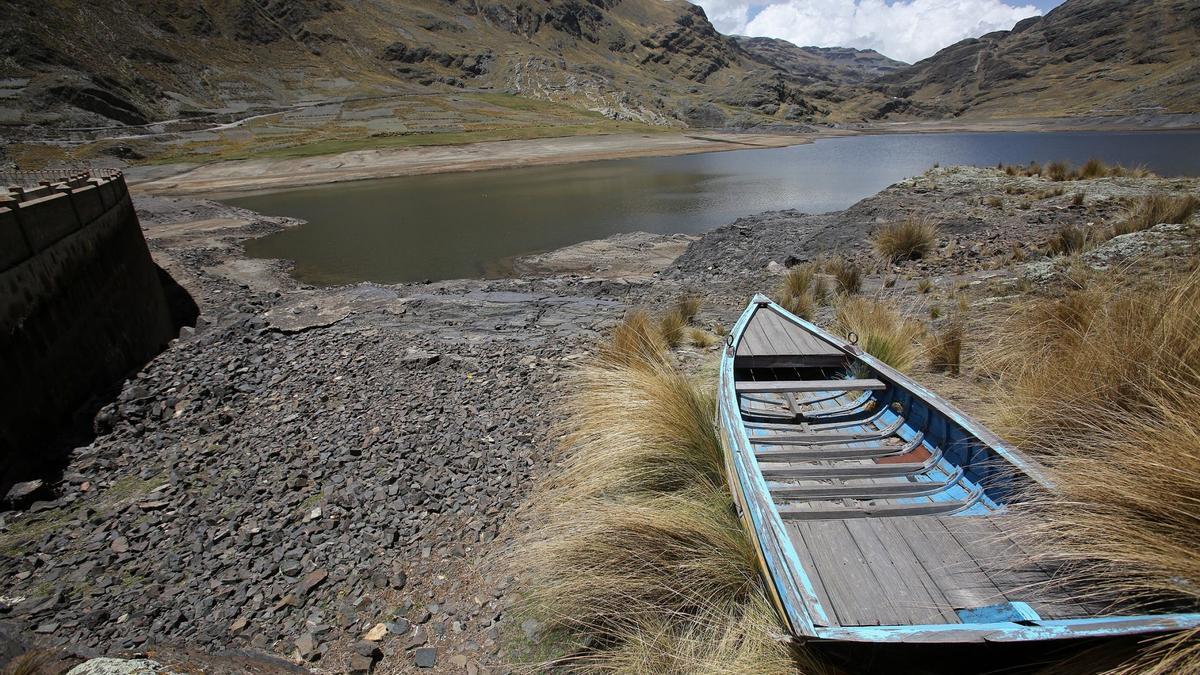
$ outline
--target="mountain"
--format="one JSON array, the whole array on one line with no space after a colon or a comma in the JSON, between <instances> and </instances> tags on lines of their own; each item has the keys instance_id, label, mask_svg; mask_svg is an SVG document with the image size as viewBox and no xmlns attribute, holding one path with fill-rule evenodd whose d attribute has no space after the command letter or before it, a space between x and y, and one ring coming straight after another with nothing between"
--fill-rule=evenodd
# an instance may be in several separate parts
<instances>
[{"instance_id":1,"label":"mountain","mask_svg":"<svg viewBox=\"0 0 1200 675\"><path fill-rule=\"evenodd\" d=\"M856 80L893 63L877 55L860 56L852 50L807 51L778 46L767 48L718 34L699 7L680 0L207 0L177 0L43 0L39 2L0 0L0 14L10 19L0 26L0 124L93 127L239 115L317 101L403 94L491 91L564 103L614 118L660 125L762 125L810 120L820 106L809 103L797 88L804 82L832 79L837 73ZM794 53L786 67L777 67L764 52Z\"/></svg>"},{"instance_id":2,"label":"mountain","mask_svg":"<svg viewBox=\"0 0 1200 675\"><path fill-rule=\"evenodd\" d=\"M874 50L860 50L843 47L801 47L778 38L733 36L738 45L756 61L785 73L794 83L815 84L821 83L833 85L858 84L905 68L909 64L891 59Z\"/></svg>"},{"instance_id":3,"label":"mountain","mask_svg":"<svg viewBox=\"0 0 1200 675\"><path fill-rule=\"evenodd\" d=\"M1078 115L1133 115L1147 113L1200 111L1200 4L1194 0L1068 0L1048 14L1019 22L1011 31L1001 31L961 41L912 66L884 76L875 82L875 90L891 97L866 114L875 117L1024 117Z\"/></svg>"},{"instance_id":4,"label":"mountain","mask_svg":"<svg viewBox=\"0 0 1200 675\"><path fill-rule=\"evenodd\" d=\"M1046 16L1022 21L1012 29L958 42L911 66L866 49L798 47L783 40L720 35L699 7L682 0L77 0L0 0L0 138L0 153L23 163L75 157L72 143L103 137L120 138L123 145L96 150L179 162L289 152L302 145L312 153L392 145L644 129L653 126L803 131L815 124L859 123L882 119L1119 115L1200 110L1200 4L1193 0L1068 0Z\"/></svg>"}]
</instances>

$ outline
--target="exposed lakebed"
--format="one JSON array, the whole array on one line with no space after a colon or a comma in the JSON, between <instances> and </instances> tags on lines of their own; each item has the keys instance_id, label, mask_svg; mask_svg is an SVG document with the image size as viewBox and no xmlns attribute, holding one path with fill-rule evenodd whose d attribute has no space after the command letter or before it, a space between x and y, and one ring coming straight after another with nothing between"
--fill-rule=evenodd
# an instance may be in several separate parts
<instances>
[{"instance_id":1,"label":"exposed lakebed","mask_svg":"<svg viewBox=\"0 0 1200 675\"><path fill-rule=\"evenodd\" d=\"M394 178L237 197L225 201L263 213L304 219L306 224L245 243L249 256L293 259L295 276L303 282L326 285L371 281L388 283L500 275L511 258L624 232L701 233L745 215L789 207L813 214L843 209L897 181L922 172L936 164L989 165L1065 159L1079 164L1092 157L1131 166L1142 165L1164 175L1200 175L1200 131L1148 132L959 133L861 136L822 140L810 145L668 157L602 161L569 165Z\"/></svg>"}]
</instances>

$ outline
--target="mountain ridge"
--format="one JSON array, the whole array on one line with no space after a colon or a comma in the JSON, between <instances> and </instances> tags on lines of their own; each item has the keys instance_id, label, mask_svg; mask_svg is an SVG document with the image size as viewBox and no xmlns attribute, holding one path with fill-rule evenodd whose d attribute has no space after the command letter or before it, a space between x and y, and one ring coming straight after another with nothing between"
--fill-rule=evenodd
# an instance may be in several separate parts
<instances>
[{"instance_id":1,"label":"mountain ridge","mask_svg":"<svg viewBox=\"0 0 1200 675\"><path fill-rule=\"evenodd\" d=\"M119 134L108 130L137 126L168 134L203 130L217 123L275 114L271 123L240 134L221 131L215 145L168 137L170 146L217 157L325 141L443 133L445 142L504 136L497 131L519 125L526 135L556 124L564 134L645 127L716 128L792 133L879 121L1145 114L1200 111L1200 6L1187 0L1068 0L1045 16L1022 20L1011 29L960 41L915 64L903 64L872 50L797 46L776 38L721 35L700 7L681 0L386 0L158 0L30 1L0 0L0 12L13 19L0 30L0 134L12 139L69 138ZM390 97L412 101L368 107L350 102ZM548 103L521 103L496 96ZM141 149L160 156L163 148Z\"/></svg>"}]
</instances>

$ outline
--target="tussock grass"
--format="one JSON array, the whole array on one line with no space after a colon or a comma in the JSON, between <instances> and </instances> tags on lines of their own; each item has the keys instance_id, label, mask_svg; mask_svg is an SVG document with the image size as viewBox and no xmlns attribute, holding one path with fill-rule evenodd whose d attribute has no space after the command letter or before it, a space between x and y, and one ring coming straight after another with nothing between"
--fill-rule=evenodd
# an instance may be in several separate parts
<instances>
[{"instance_id":1,"label":"tussock grass","mask_svg":"<svg viewBox=\"0 0 1200 675\"><path fill-rule=\"evenodd\" d=\"M561 431L563 442L558 470L531 499L530 530L514 544L504 561L517 578L521 601L516 614L539 619L545 637L558 636L560 654L533 667L567 672L768 673L825 672L821 665L802 663L781 638L782 630L759 579L756 551L736 515L725 482L723 452L715 428L714 382L695 383L673 365L670 354L625 347L646 342L641 335L654 327L655 320L632 312L597 358L579 370ZM627 356L618 360L604 355L614 351Z\"/></svg>"},{"instance_id":2,"label":"tussock grass","mask_svg":"<svg viewBox=\"0 0 1200 675\"><path fill-rule=\"evenodd\" d=\"M1088 249L1093 242L1093 237L1087 228L1071 224L1062 224L1047 242L1046 248L1053 255L1069 255L1082 252Z\"/></svg>"},{"instance_id":3,"label":"tussock grass","mask_svg":"<svg viewBox=\"0 0 1200 675\"><path fill-rule=\"evenodd\" d=\"M721 338L699 327L691 327L688 331L688 342L694 346L702 348L708 348L721 343Z\"/></svg>"},{"instance_id":4,"label":"tussock grass","mask_svg":"<svg viewBox=\"0 0 1200 675\"><path fill-rule=\"evenodd\" d=\"M828 261L825 265L825 271L833 277L836 292L843 295L856 294L861 290L863 271L859 265L845 258L838 257Z\"/></svg>"},{"instance_id":5,"label":"tussock grass","mask_svg":"<svg viewBox=\"0 0 1200 675\"><path fill-rule=\"evenodd\" d=\"M996 418L998 430L1041 458L1055 491L1029 490L1017 512L1018 532L1038 558L1063 565L1059 580L1083 591L1089 599L1109 603L1126 611L1196 610L1200 605L1200 431L1195 419L1200 400L1200 275L1194 272L1157 287L1123 287L1096 281L1059 299L1045 299L1022 308L1002 327L1000 346L986 361L996 369L1007 403ZM1200 671L1200 630L1150 639L1136 656L1114 667L1109 654L1086 654L1063 665L1075 668L1095 660L1088 672L1168 674Z\"/></svg>"},{"instance_id":6,"label":"tussock grass","mask_svg":"<svg viewBox=\"0 0 1200 675\"><path fill-rule=\"evenodd\" d=\"M669 347L654 319L645 310L635 309L627 313L623 321L614 328L610 341L598 349L598 361L606 368L626 367L633 368L661 368L669 365Z\"/></svg>"},{"instance_id":7,"label":"tussock grass","mask_svg":"<svg viewBox=\"0 0 1200 675\"><path fill-rule=\"evenodd\" d=\"M1042 174L1045 177L1055 181L1065 181L1071 179L1074 175L1069 165L1063 161L1056 161L1047 164Z\"/></svg>"},{"instance_id":8,"label":"tussock grass","mask_svg":"<svg viewBox=\"0 0 1200 675\"><path fill-rule=\"evenodd\" d=\"M933 287L933 281L927 278L923 278L918 281L916 288L919 294L926 294L930 292Z\"/></svg>"},{"instance_id":9,"label":"tussock grass","mask_svg":"<svg viewBox=\"0 0 1200 675\"><path fill-rule=\"evenodd\" d=\"M1136 201L1128 210L1122 219L1113 228L1112 236L1117 236L1145 230L1162 223L1179 224L1186 223L1200 207L1200 199L1193 195L1174 196L1163 194L1156 194L1146 196Z\"/></svg>"},{"instance_id":10,"label":"tussock grass","mask_svg":"<svg viewBox=\"0 0 1200 675\"><path fill-rule=\"evenodd\" d=\"M12 659L0 672L4 675L49 675L54 672L61 672L55 667L63 664L54 664L56 660L53 653L47 650L37 649L32 649Z\"/></svg>"},{"instance_id":11,"label":"tussock grass","mask_svg":"<svg viewBox=\"0 0 1200 675\"><path fill-rule=\"evenodd\" d=\"M1013 391L998 425L1023 445L1036 451L1052 451L1061 433L1070 438L1097 438L1094 420L1082 418L1077 410L1108 409L1111 417L1145 413L1145 394L1181 377L1181 373L1200 373L1200 299L1200 273L1192 273L1169 285L1144 289L1118 287L1099 280L1056 299L1044 299L1022 307L999 326L997 345L985 361L999 379Z\"/></svg>"},{"instance_id":12,"label":"tussock grass","mask_svg":"<svg viewBox=\"0 0 1200 675\"><path fill-rule=\"evenodd\" d=\"M1054 161L1043 166L1036 162L1023 166L1002 164L999 168L1010 176L1041 177L1056 181L1069 181L1113 177L1126 177L1141 178L1154 177L1155 175L1144 167L1127 167L1117 164L1109 164L1092 157L1080 168L1072 168L1070 164L1064 161Z\"/></svg>"},{"instance_id":13,"label":"tussock grass","mask_svg":"<svg viewBox=\"0 0 1200 675\"><path fill-rule=\"evenodd\" d=\"M1077 206L1081 206L1085 203L1086 195L1084 192L1075 192L1072 197L1072 205Z\"/></svg>"},{"instance_id":14,"label":"tussock grass","mask_svg":"<svg viewBox=\"0 0 1200 675\"><path fill-rule=\"evenodd\" d=\"M793 314L806 320L811 320L815 314L816 304L811 294L806 293L801 295L784 295L780 296L779 303L782 307Z\"/></svg>"},{"instance_id":15,"label":"tussock grass","mask_svg":"<svg viewBox=\"0 0 1200 675\"><path fill-rule=\"evenodd\" d=\"M873 237L873 246L879 255L892 262L920 259L929 253L938 235L938 228L934 222L925 218L911 217L901 222L888 224L876 231Z\"/></svg>"},{"instance_id":16,"label":"tussock grass","mask_svg":"<svg viewBox=\"0 0 1200 675\"><path fill-rule=\"evenodd\" d=\"M834 329L844 335L855 333L859 337L858 345L868 353L900 371L909 371L920 356L922 351L918 341L925 331L919 323L901 317L893 310L877 300L859 297L849 297L842 300L836 307Z\"/></svg>"},{"instance_id":17,"label":"tussock grass","mask_svg":"<svg viewBox=\"0 0 1200 675\"><path fill-rule=\"evenodd\" d=\"M828 298L824 278L820 276L818 266L810 264L796 266L788 270L783 279L778 290L779 304L789 311L805 319L811 320L815 311L816 305Z\"/></svg>"},{"instance_id":18,"label":"tussock grass","mask_svg":"<svg viewBox=\"0 0 1200 675\"><path fill-rule=\"evenodd\" d=\"M959 318L955 317L950 319L947 325L931 336L927 345L927 350L931 370L944 370L955 376L960 373L962 348L965 334L965 323Z\"/></svg>"},{"instance_id":19,"label":"tussock grass","mask_svg":"<svg viewBox=\"0 0 1200 675\"><path fill-rule=\"evenodd\" d=\"M681 345L690 335L689 326L701 307L701 300L696 296L689 295L682 297L673 304L668 311L662 314L659 320L659 331L666 344L671 348L675 348Z\"/></svg>"},{"instance_id":20,"label":"tussock grass","mask_svg":"<svg viewBox=\"0 0 1200 675\"><path fill-rule=\"evenodd\" d=\"M995 208L1002 209L1004 205L1003 197L995 196L991 196L986 199L985 203L990 207Z\"/></svg>"},{"instance_id":21,"label":"tussock grass","mask_svg":"<svg viewBox=\"0 0 1200 675\"><path fill-rule=\"evenodd\" d=\"M672 309L673 312L679 314L688 323L692 322L702 306L702 301L698 296L692 295L686 295L677 300Z\"/></svg>"}]
</instances>

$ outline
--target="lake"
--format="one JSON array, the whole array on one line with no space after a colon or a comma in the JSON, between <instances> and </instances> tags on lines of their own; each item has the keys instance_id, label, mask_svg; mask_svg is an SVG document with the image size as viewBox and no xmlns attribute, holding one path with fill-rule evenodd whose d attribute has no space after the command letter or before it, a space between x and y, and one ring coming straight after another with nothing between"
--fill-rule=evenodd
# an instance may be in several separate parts
<instances>
[{"instance_id":1,"label":"lake","mask_svg":"<svg viewBox=\"0 0 1200 675\"><path fill-rule=\"evenodd\" d=\"M900 180L923 172L936 164L988 165L1066 160L1078 164L1093 157L1130 166L1143 165L1162 175L1200 175L1200 131L1166 131L1133 133L1083 132L879 135L826 139L809 145L670 157L601 161L568 165L380 179L230 198L225 202L267 214L306 219L306 225L245 242L249 256L295 260L294 276L308 284L331 285L368 281L386 283L502 275L506 259L624 232L701 233L745 215L791 207L811 214L843 209Z\"/></svg>"}]
</instances>

